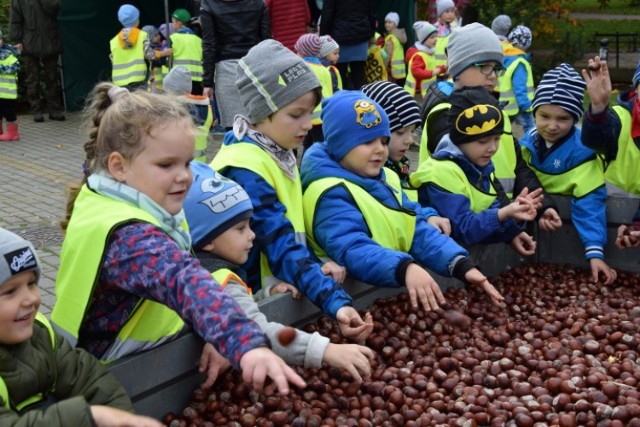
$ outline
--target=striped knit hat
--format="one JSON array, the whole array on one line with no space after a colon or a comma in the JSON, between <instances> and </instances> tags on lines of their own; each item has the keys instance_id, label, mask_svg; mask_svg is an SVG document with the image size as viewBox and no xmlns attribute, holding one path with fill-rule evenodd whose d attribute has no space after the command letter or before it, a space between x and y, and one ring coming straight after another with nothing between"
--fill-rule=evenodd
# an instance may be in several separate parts
<instances>
[{"instance_id":1,"label":"striped knit hat","mask_svg":"<svg viewBox=\"0 0 640 427\"><path fill-rule=\"evenodd\" d=\"M394 83L387 81L378 81L363 86L361 89L368 97L379 104L388 116L390 128L390 132L414 125L421 125L421 119L418 105L414 98L403 88Z\"/></svg>"},{"instance_id":2,"label":"striped knit hat","mask_svg":"<svg viewBox=\"0 0 640 427\"><path fill-rule=\"evenodd\" d=\"M330 54L337 49L339 49L338 43L329 35L320 36L321 46L320 51L318 57L320 58L324 58Z\"/></svg>"},{"instance_id":3,"label":"striped knit hat","mask_svg":"<svg viewBox=\"0 0 640 427\"><path fill-rule=\"evenodd\" d=\"M579 121L583 113L583 103L586 84L580 75L569 64L563 63L553 69L546 72L539 83L535 92L532 108L534 113L539 106L550 104L559 106L568 112L573 116L575 121Z\"/></svg>"},{"instance_id":4,"label":"striped knit hat","mask_svg":"<svg viewBox=\"0 0 640 427\"><path fill-rule=\"evenodd\" d=\"M303 57L319 57L320 52L321 48L321 41L318 35L314 33L308 33L299 37L294 46L295 49L298 54Z\"/></svg>"}]
</instances>

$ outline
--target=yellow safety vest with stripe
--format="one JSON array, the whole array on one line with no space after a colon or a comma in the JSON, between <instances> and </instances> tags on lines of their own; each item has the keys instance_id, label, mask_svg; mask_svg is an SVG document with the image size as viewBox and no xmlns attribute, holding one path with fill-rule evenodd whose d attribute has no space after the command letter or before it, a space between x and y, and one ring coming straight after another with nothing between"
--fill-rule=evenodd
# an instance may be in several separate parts
<instances>
[{"instance_id":1,"label":"yellow safety vest with stripe","mask_svg":"<svg viewBox=\"0 0 640 427\"><path fill-rule=\"evenodd\" d=\"M17 99L18 92L17 89L17 72L13 74L3 73L0 74L0 99ZM4 59L0 61L0 66L7 67L12 65L18 62L18 58L11 54Z\"/></svg>"},{"instance_id":2,"label":"yellow safety vest with stripe","mask_svg":"<svg viewBox=\"0 0 640 427\"><path fill-rule=\"evenodd\" d=\"M195 34L181 33L175 33L170 36L172 45L172 67L183 65L190 70L192 81L198 82L202 82L203 71L202 58L203 60L202 45L202 39Z\"/></svg>"},{"instance_id":3,"label":"yellow safety vest with stripe","mask_svg":"<svg viewBox=\"0 0 640 427\"><path fill-rule=\"evenodd\" d=\"M427 52L418 51L410 58L408 66L408 73L404 88L406 90L414 97L416 94L417 80L411 71L414 59L418 56L421 57L426 65L426 69L431 70L435 70L436 66L436 61L434 55L425 53ZM422 80L420 82L420 90L423 98L426 94L426 90L430 83L436 80L435 72L430 79Z\"/></svg>"},{"instance_id":4,"label":"yellow safety vest with stripe","mask_svg":"<svg viewBox=\"0 0 640 427\"><path fill-rule=\"evenodd\" d=\"M135 206L95 193L84 185L78 195L61 250L59 271L56 282L56 301L51 316L52 322L59 327L60 332L75 346L77 342L80 329L91 301L95 288L98 284L101 266L110 236L119 226L132 222L143 222L159 226L158 220L146 211ZM106 353L101 358L102 363L108 363L128 355L153 348L174 338L184 327L184 322L176 312L163 304L141 298ZM183 222L182 227L186 229L187 225Z\"/></svg>"},{"instance_id":5,"label":"yellow safety vest with stripe","mask_svg":"<svg viewBox=\"0 0 640 427\"><path fill-rule=\"evenodd\" d=\"M198 128L198 133L195 138L195 145L194 160L202 162L206 162L206 151L209 140L210 129L211 129L214 119L211 104L207 97L200 95L186 95L185 100L189 103L196 105L203 105L207 107L207 115L204 122Z\"/></svg>"},{"instance_id":6,"label":"yellow safety vest with stripe","mask_svg":"<svg viewBox=\"0 0 640 427\"><path fill-rule=\"evenodd\" d=\"M516 159L515 144L513 139L511 123L508 116L504 115L504 126L503 133L500 138L500 143L498 149L492 158L495 170L494 174L503 187L505 192L509 198L511 198L515 182L515 173ZM450 109L451 103L444 102L435 106L429 111L421 136L419 155L419 162L418 169L431 156L428 147L427 129L430 127L429 120L437 116L434 113ZM411 179L411 185L417 188L419 185L414 184L414 179L412 174Z\"/></svg>"},{"instance_id":7,"label":"yellow safety vest with stripe","mask_svg":"<svg viewBox=\"0 0 640 427\"><path fill-rule=\"evenodd\" d=\"M621 121L621 128L618 140L618 153L616 159L609 163L606 169L605 174L609 195L632 197L637 197L640 193L640 175L639 171L640 159L640 152L631 136L631 115L629 111L620 106L614 106L613 109Z\"/></svg>"},{"instance_id":8,"label":"yellow safety vest with stripe","mask_svg":"<svg viewBox=\"0 0 640 427\"><path fill-rule=\"evenodd\" d=\"M338 90L342 90L343 89L343 85L340 73L337 67L333 65L330 65L327 67L331 74L333 80L333 76L335 76L336 81Z\"/></svg>"},{"instance_id":9,"label":"yellow safety vest with stripe","mask_svg":"<svg viewBox=\"0 0 640 427\"><path fill-rule=\"evenodd\" d=\"M517 115L519 112L519 108L513 88L513 74L518 66L522 64L525 68L527 73L527 79L526 83L527 87L527 94L529 101L533 101L535 91L532 70L530 63L525 58L518 58L511 63L506 69L505 74L499 78L500 103L504 105L503 112L507 115L512 117Z\"/></svg>"},{"instance_id":10,"label":"yellow safety vest with stripe","mask_svg":"<svg viewBox=\"0 0 640 427\"><path fill-rule=\"evenodd\" d=\"M53 328L47 318L42 313L38 312L36 314L35 321L43 325L48 332L51 342L52 349L55 353L56 345L56 337ZM23 409L30 405L37 403L45 398L41 392L14 405L15 410L19 412ZM5 382L0 376L0 398L4 401L4 406L8 408L11 407L9 393ZM55 391L52 388L50 392ZM55 383L52 387L55 388Z\"/></svg>"},{"instance_id":11,"label":"yellow safety vest with stripe","mask_svg":"<svg viewBox=\"0 0 640 427\"><path fill-rule=\"evenodd\" d=\"M306 245L306 241L304 225L302 193L301 183L298 170L295 170L295 179L288 178L271 157L261 148L249 142L240 142L230 145L223 145L210 164L216 170L223 174L226 167L234 167L247 169L261 176L276 192L279 201L286 209L285 217L291 223L295 233L296 242ZM268 261L264 253L260 253L261 280L263 288L268 288L280 282L271 272Z\"/></svg>"},{"instance_id":12,"label":"yellow safety vest with stripe","mask_svg":"<svg viewBox=\"0 0 640 427\"><path fill-rule=\"evenodd\" d=\"M223 287L226 287L230 279L234 280L245 287L249 295L253 295L250 287L237 275L229 269L225 268L221 268L211 273L213 278Z\"/></svg>"},{"instance_id":13,"label":"yellow safety vest with stripe","mask_svg":"<svg viewBox=\"0 0 640 427\"><path fill-rule=\"evenodd\" d=\"M475 213L479 213L488 209L497 198L497 194L492 181L490 185L490 191L486 192L478 188L470 182L464 172L454 161L447 159L436 159L430 156L421 167L411 175L412 181L416 181L414 185L418 186L431 183L451 193L465 196L470 202L470 209Z\"/></svg>"},{"instance_id":14,"label":"yellow safety vest with stripe","mask_svg":"<svg viewBox=\"0 0 640 427\"><path fill-rule=\"evenodd\" d=\"M436 65L447 66L448 60L447 62L446 48L449 38L451 33L446 36L438 36L434 50L434 53Z\"/></svg>"},{"instance_id":15,"label":"yellow safety vest with stripe","mask_svg":"<svg viewBox=\"0 0 640 427\"><path fill-rule=\"evenodd\" d=\"M600 187L604 184L604 165L602 159L597 155L570 169L556 174L552 174L538 169L531 162L532 154L527 147L522 147L522 157L537 176L546 192L552 194L571 196L578 198L585 196Z\"/></svg>"},{"instance_id":16,"label":"yellow safety vest with stripe","mask_svg":"<svg viewBox=\"0 0 640 427\"><path fill-rule=\"evenodd\" d=\"M140 30L135 46L126 50L121 46L118 34L110 40L110 48L112 55L112 83L120 87L133 83L139 83L145 80L147 73L147 66L145 60L143 43L147 38L147 33Z\"/></svg>"},{"instance_id":17,"label":"yellow safety vest with stripe","mask_svg":"<svg viewBox=\"0 0 640 427\"><path fill-rule=\"evenodd\" d=\"M304 218L307 237L311 246L320 259L328 256L315 240L314 229L314 220L318 202L324 193L337 186L344 186L350 194L364 218L372 239L383 247L408 253L412 245L416 224L416 212L402 208L392 208L383 204L371 195L363 188L343 178L329 177L312 182L305 191L303 198L304 204ZM396 173L384 167L387 183L394 191L398 203L402 207L402 189L400 179Z\"/></svg>"},{"instance_id":18,"label":"yellow safety vest with stripe","mask_svg":"<svg viewBox=\"0 0 640 427\"><path fill-rule=\"evenodd\" d=\"M309 67L317 77L321 84L322 98L325 99L333 95L332 78L329 69L320 63L309 62L305 61ZM320 102L312 112L312 125L316 126L322 124L321 114L322 108Z\"/></svg>"},{"instance_id":19,"label":"yellow safety vest with stripe","mask_svg":"<svg viewBox=\"0 0 640 427\"><path fill-rule=\"evenodd\" d=\"M389 66L391 74L394 79L404 79L406 76L406 69L404 59L404 50L399 40L396 36L392 34L388 34L384 39L385 47L390 40L392 44L392 51L391 55L389 59Z\"/></svg>"}]
</instances>

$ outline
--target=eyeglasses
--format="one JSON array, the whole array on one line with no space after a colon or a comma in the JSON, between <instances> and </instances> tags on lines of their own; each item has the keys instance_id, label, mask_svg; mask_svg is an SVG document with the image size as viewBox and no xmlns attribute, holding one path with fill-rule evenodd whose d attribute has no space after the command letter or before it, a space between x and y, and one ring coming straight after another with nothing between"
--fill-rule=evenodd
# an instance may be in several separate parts
<instances>
[{"instance_id":1,"label":"eyeglasses","mask_svg":"<svg viewBox=\"0 0 640 427\"><path fill-rule=\"evenodd\" d=\"M497 77L501 77L505 72L505 68L501 66L495 66L491 64L479 63L475 63L477 64L473 64L473 66L478 68L483 75L488 76L495 72L495 73Z\"/></svg>"}]
</instances>

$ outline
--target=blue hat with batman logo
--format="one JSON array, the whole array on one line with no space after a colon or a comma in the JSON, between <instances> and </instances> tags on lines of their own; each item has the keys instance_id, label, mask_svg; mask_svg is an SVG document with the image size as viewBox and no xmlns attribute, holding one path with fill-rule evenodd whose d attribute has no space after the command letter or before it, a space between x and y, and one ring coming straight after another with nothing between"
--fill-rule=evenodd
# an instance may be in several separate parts
<instances>
[{"instance_id":1,"label":"blue hat with batman logo","mask_svg":"<svg viewBox=\"0 0 640 427\"><path fill-rule=\"evenodd\" d=\"M504 121L503 114L498 105L497 99L484 87L479 86L477 87L465 87L460 90L453 91L449 99L451 107L448 113L449 134L452 142L457 145L476 141L490 135L499 135L503 133L504 125Z\"/></svg>"},{"instance_id":2,"label":"blue hat with batman logo","mask_svg":"<svg viewBox=\"0 0 640 427\"><path fill-rule=\"evenodd\" d=\"M380 105L360 91L341 90L332 96L324 99L322 103L322 110L321 115L323 123L322 127L329 152L335 160L339 161L356 146L370 142L379 137L390 138L390 128L388 116Z\"/></svg>"},{"instance_id":3,"label":"blue hat with batman logo","mask_svg":"<svg viewBox=\"0 0 640 427\"><path fill-rule=\"evenodd\" d=\"M237 183L221 175L208 165L197 161L192 161L191 166L193 181L186 198L183 207L194 247L198 249L206 245L227 230L239 222L252 217L253 207L249 197L245 190Z\"/></svg>"}]
</instances>

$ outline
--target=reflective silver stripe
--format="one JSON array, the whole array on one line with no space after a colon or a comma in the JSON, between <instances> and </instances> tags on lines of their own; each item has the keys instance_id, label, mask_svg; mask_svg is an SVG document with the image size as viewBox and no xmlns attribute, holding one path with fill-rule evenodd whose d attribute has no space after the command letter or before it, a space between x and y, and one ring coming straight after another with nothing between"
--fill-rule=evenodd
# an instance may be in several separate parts
<instances>
[{"instance_id":1,"label":"reflective silver stripe","mask_svg":"<svg viewBox=\"0 0 640 427\"><path fill-rule=\"evenodd\" d=\"M145 61L141 59L137 59L126 63L114 64L113 63L112 69L114 70L125 69L135 65L145 65L145 69L146 68Z\"/></svg>"},{"instance_id":2,"label":"reflective silver stripe","mask_svg":"<svg viewBox=\"0 0 640 427\"><path fill-rule=\"evenodd\" d=\"M434 55L436 60L446 60L447 58L447 56L443 53L439 53Z\"/></svg>"},{"instance_id":3,"label":"reflective silver stripe","mask_svg":"<svg viewBox=\"0 0 640 427\"><path fill-rule=\"evenodd\" d=\"M185 65L200 66L202 65L201 61L186 59L174 59L173 62L174 66L179 65Z\"/></svg>"},{"instance_id":4,"label":"reflective silver stripe","mask_svg":"<svg viewBox=\"0 0 640 427\"><path fill-rule=\"evenodd\" d=\"M126 74L113 76L112 75L112 79L114 82L129 79L127 78L132 77L136 76L144 78L146 76L146 72L144 71L133 71Z\"/></svg>"},{"instance_id":5,"label":"reflective silver stripe","mask_svg":"<svg viewBox=\"0 0 640 427\"><path fill-rule=\"evenodd\" d=\"M17 95L17 88L9 88L1 87L0 85L0 94Z\"/></svg>"},{"instance_id":6,"label":"reflective silver stripe","mask_svg":"<svg viewBox=\"0 0 640 427\"><path fill-rule=\"evenodd\" d=\"M321 111L320 110L318 111L314 111L312 114L311 118L312 120L316 119L320 119L321 115Z\"/></svg>"},{"instance_id":7,"label":"reflective silver stripe","mask_svg":"<svg viewBox=\"0 0 640 427\"><path fill-rule=\"evenodd\" d=\"M394 60L392 61L392 65L404 65L404 60L398 59L400 60Z\"/></svg>"},{"instance_id":8,"label":"reflective silver stripe","mask_svg":"<svg viewBox=\"0 0 640 427\"><path fill-rule=\"evenodd\" d=\"M16 82L16 78L14 77L8 77L0 76L0 83L6 83L15 84Z\"/></svg>"},{"instance_id":9,"label":"reflective silver stripe","mask_svg":"<svg viewBox=\"0 0 640 427\"><path fill-rule=\"evenodd\" d=\"M53 328L69 342L72 347L75 347L77 344L77 338L72 335L67 331L61 327L56 324L53 320L49 320Z\"/></svg>"},{"instance_id":10,"label":"reflective silver stripe","mask_svg":"<svg viewBox=\"0 0 640 427\"><path fill-rule=\"evenodd\" d=\"M503 188L506 193L511 194L513 191L515 180L514 178L505 178L497 177L501 185L502 184Z\"/></svg>"},{"instance_id":11,"label":"reflective silver stripe","mask_svg":"<svg viewBox=\"0 0 640 427\"><path fill-rule=\"evenodd\" d=\"M117 339L114 342L100 358L101 362L106 363L121 359L125 356L132 354L136 354L159 346L176 338L183 331L181 330L170 336L165 336L153 341L137 341L132 339L128 339L124 341Z\"/></svg>"},{"instance_id":12,"label":"reflective silver stripe","mask_svg":"<svg viewBox=\"0 0 640 427\"><path fill-rule=\"evenodd\" d=\"M640 199L640 194L631 193L619 187L612 183L608 181L605 181L607 193L608 197L616 197L627 198Z\"/></svg>"}]
</instances>

